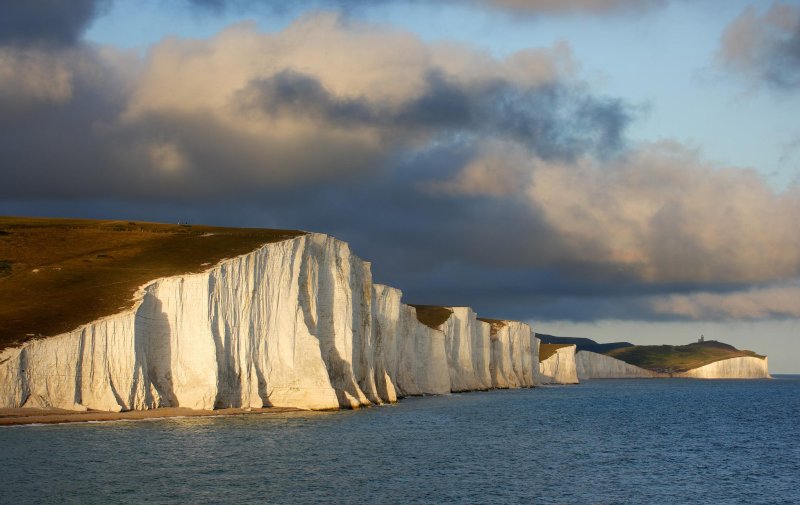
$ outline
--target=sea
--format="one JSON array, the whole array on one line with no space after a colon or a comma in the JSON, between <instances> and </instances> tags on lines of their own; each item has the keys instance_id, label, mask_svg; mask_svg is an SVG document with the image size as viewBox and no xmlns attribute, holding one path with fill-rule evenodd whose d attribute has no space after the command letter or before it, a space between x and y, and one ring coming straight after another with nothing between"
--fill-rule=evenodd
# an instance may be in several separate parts
<instances>
[{"instance_id":1,"label":"sea","mask_svg":"<svg viewBox=\"0 0 800 505\"><path fill-rule=\"evenodd\" d=\"M461 504L800 504L800 376L784 375L771 380L596 380L574 385L409 398L394 405L357 410L73 424L0 428L0 504L121 504L204 503Z\"/></svg>"}]
</instances>

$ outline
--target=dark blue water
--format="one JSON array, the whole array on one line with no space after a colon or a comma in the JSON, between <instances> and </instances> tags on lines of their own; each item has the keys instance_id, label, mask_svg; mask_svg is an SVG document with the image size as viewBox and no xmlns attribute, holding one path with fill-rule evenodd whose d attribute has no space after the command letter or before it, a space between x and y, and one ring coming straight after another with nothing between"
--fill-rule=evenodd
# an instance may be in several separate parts
<instances>
[{"instance_id":1,"label":"dark blue water","mask_svg":"<svg viewBox=\"0 0 800 505\"><path fill-rule=\"evenodd\" d=\"M800 504L800 376L784 376L772 381L633 380L587 382L582 385L408 399L395 406L345 412L183 419L0 428L0 504L51 503L538 503L602 504L631 503L737 503Z\"/></svg>"}]
</instances>

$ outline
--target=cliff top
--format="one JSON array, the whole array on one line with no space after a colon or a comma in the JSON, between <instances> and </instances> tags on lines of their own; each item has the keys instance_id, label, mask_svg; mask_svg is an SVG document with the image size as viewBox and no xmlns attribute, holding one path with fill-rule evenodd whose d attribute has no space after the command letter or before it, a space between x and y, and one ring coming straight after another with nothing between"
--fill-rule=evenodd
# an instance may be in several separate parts
<instances>
[{"instance_id":1,"label":"cliff top","mask_svg":"<svg viewBox=\"0 0 800 505\"><path fill-rule=\"evenodd\" d=\"M508 324L505 320L493 319L489 318L477 317L477 320L490 324L490 336L494 336L504 327Z\"/></svg>"},{"instance_id":2,"label":"cliff top","mask_svg":"<svg viewBox=\"0 0 800 505\"><path fill-rule=\"evenodd\" d=\"M446 307L430 305L421 305L409 304L416 309L416 314L417 318L420 322L433 329L439 329L443 323L449 319L453 312L452 309Z\"/></svg>"},{"instance_id":3,"label":"cliff top","mask_svg":"<svg viewBox=\"0 0 800 505\"><path fill-rule=\"evenodd\" d=\"M539 349L539 361L542 362L552 356L556 353L558 349L572 346L573 344L569 343L561 344L553 344L541 343Z\"/></svg>"},{"instance_id":4,"label":"cliff top","mask_svg":"<svg viewBox=\"0 0 800 505\"><path fill-rule=\"evenodd\" d=\"M141 285L161 277L200 272L222 260L251 252L264 244L301 236L304 232L289 230L255 229L149 223L145 222L11 217L0 217L0 349L40 336L52 336L72 330L81 325L131 307L135 293Z\"/></svg>"},{"instance_id":5,"label":"cliff top","mask_svg":"<svg viewBox=\"0 0 800 505\"><path fill-rule=\"evenodd\" d=\"M764 359L765 357L748 350L740 350L731 345L711 340L713 341L698 342L680 346L663 345L641 346L633 346L611 350L605 354L639 367L658 372L683 372L726 359L738 357L753 357Z\"/></svg>"}]
</instances>

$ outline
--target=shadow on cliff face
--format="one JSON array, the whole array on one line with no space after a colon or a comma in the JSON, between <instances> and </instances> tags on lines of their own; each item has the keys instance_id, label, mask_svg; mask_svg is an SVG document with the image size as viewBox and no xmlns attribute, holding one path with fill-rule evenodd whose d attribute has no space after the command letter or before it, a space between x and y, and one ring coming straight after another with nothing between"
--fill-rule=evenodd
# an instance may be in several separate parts
<instances>
[{"instance_id":1,"label":"shadow on cliff face","mask_svg":"<svg viewBox=\"0 0 800 505\"><path fill-rule=\"evenodd\" d=\"M220 314L221 303L212 303L211 330L216 353L217 369L217 393L214 404L215 409L223 408L240 407L242 402L242 390L241 379L233 352L232 332L236 329L231 326L231 322ZM217 280L215 276L209 276L209 293L220 293L216 286Z\"/></svg>"},{"instance_id":2,"label":"shadow on cliff face","mask_svg":"<svg viewBox=\"0 0 800 505\"><path fill-rule=\"evenodd\" d=\"M351 326L353 334L353 357L352 366L355 378L361 390L368 400L376 404L383 403L378 391L375 374L377 368L376 361L376 343L373 339L372 312L372 280L369 268L364 266L360 259L351 256L350 269L350 284L352 288L352 312Z\"/></svg>"},{"instance_id":3,"label":"shadow on cliff face","mask_svg":"<svg viewBox=\"0 0 800 505\"><path fill-rule=\"evenodd\" d=\"M178 406L178 402L175 396L172 382L171 365L171 326L168 316L163 310L163 302L148 292L144 298L142 304L136 314L134 338L136 366L132 386L131 399L135 397L135 393L138 386L136 382L138 377L146 378L143 385L146 403L152 403L154 399L151 395L150 386L154 387L159 397L157 407Z\"/></svg>"},{"instance_id":4,"label":"shadow on cliff face","mask_svg":"<svg viewBox=\"0 0 800 505\"><path fill-rule=\"evenodd\" d=\"M318 340L322 357L325 364L329 380L336 394L340 407L351 408L353 399L359 403L366 397L354 379L355 375L351 363L342 358L335 344L336 335L333 316L335 296L336 274L343 278L341 259L338 254L329 255L321 254L328 257L334 256L336 265L316 264L316 271L318 275L316 286L312 279L311 265L309 251L304 251L300 273L300 297L299 304L302 309L305 322L311 334ZM313 296L317 297L317 314L312 314L310 301ZM315 246L309 243L309 247Z\"/></svg>"}]
</instances>

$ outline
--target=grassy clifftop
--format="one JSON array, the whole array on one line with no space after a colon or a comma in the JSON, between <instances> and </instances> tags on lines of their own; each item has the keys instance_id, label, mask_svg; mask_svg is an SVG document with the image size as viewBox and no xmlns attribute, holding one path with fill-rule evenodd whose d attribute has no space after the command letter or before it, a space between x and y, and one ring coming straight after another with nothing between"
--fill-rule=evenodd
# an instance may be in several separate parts
<instances>
[{"instance_id":1,"label":"grassy clifftop","mask_svg":"<svg viewBox=\"0 0 800 505\"><path fill-rule=\"evenodd\" d=\"M750 356L762 359L765 357L748 350L740 350L730 345L715 341L704 341L681 346L662 345L658 346L633 346L611 350L605 354L636 366L658 372L683 372L725 359Z\"/></svg>"},{"instance_id":2,"label":"grassy clifftop","mask_svg":"<svg viewBox=\"0 0 800 505\"><path fill-rule=\"evenodd\" d=\"M556 353L558 349L575 345L570 343L566 344L553 344L541 343L539 349L539 361L542 362L552 356Z\"/></svg>"},{"instance_id":3,"label":"grassy clifftop","mask_svg":"<svg viewBox=\"0 0 800 505\"><path fill-rule=\"evenodd\" d=\"M247 253L266 243L275 242L303 235L301 231L178 225L125 221L0 217L0 349L40 336L51 336L68 331L98 318L111 315L131 306L137 288L149 281L162 277L202 271L223 259Z\"/></svg>"},{"instance_id":4,"label":"grassy clifftop","mask_svg":"<svg viewBox=\"0 0 800 505\"><path fill-rule=\"evenodd\" d=\"M453 313L452 309L440 306L427 305L409 304L416 309L416 314L417 318L420 322L433 329L439 329L449 318Z\"/></svg>"},{"instance_id":5,"label":"grassy clifftop","mask_svg":"<svg viewBox=\"0 0 800 505\"><path fill-rule=\"evenodd\" d=\"M503 327L507 326L507 322L503 320L489 318L477 317L477 320L490 324L490 336L492 337L496 336Z\"/></svg>"}]
</instances>

